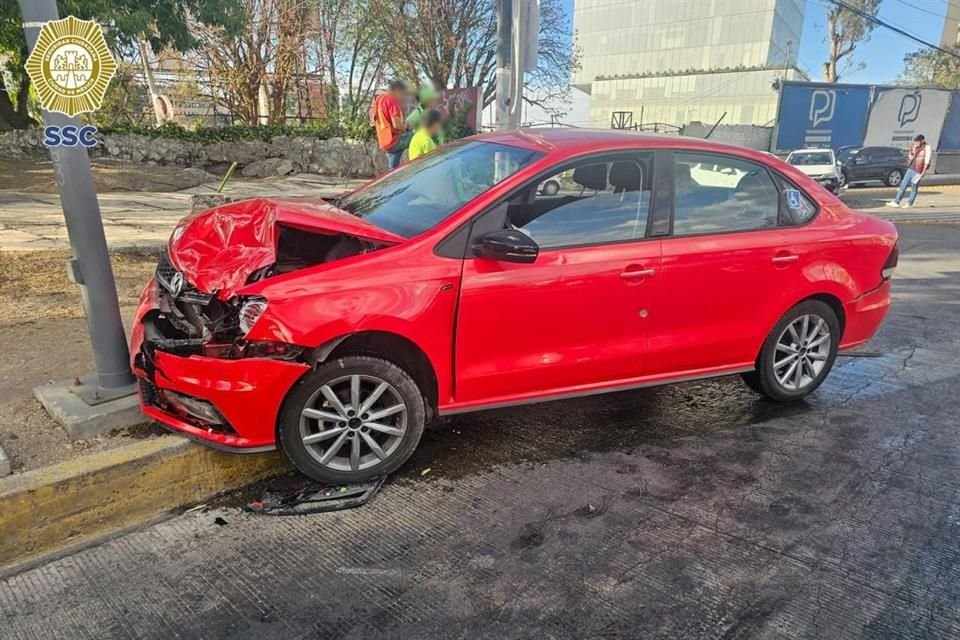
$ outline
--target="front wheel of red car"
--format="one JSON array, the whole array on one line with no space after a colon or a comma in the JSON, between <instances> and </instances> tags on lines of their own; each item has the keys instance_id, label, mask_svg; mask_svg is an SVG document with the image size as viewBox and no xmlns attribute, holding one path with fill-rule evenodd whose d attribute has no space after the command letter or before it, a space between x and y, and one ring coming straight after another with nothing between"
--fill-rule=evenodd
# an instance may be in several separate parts
<instances>
[{"instance_id":1,"label":"front wheel of red car","mask_svg":"<svg viewBox=\"0 0 960 640\"><path fill-rule=\"evenodd\" d=\"M742 375L743 379L749 387L773 400L786 402L802 399L820 386L830 371L837 355L840 336L840 326L836 314L830 306L819 300L808 300L797 305L785 314L771 332L765 341L757 362L757 370Z\"/></svg>"},{"instance_id":2,"label":"front wheel of red car","mask_svg":"<svg viewBox=\"0 0 960 640\"><path fill-rule=\"evenodd\" d=\"M324 363L301 379L289 395L283 407L278 432L280 446L299 471L317 481L333 484L356 483L393 472L407 460L418 444L423 431L426 413L423 395L415 382L403 369L383 359L365 356L346 356Z\"/></svg>"}]
</instances>

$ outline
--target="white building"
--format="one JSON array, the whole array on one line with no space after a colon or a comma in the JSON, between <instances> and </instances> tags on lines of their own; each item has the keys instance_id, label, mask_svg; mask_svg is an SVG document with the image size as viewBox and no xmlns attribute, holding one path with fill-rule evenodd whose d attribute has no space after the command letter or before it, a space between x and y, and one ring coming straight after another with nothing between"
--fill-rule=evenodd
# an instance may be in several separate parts
<instances>
[{"instance_id":1,"label":"white building","mask_svg":"<svg viewBox=\"0 0 960 640\"><path fill-rule=\"evenodd\" d=\"M573 85L591 94L591 121L593 126L610 127L614 112L632 112L632 124L664 123L679 126L694 121L713 123L726 113L723 124L769 125L775 117L778 95L772 86L776 80L802 78L796 67L806 0L575 0L574 17L575 38L582 54L581 68L574 74Z\"/></svg>"}]
</instances>

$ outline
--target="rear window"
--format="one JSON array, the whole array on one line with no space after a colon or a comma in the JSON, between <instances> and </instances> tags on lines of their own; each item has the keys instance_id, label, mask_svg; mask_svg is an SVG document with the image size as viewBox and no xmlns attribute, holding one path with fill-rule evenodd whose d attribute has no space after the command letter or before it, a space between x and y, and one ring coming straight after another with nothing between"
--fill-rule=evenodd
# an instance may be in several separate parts
<instances>
[{"instance_id":1,"label":"rear window","mask_svg":"<svg viewBox=\"0 0 960 640\"><path fill-rule=\"evenodd\" d=\"M787 161L790 165L799 166L828 165L834 163L830 153L826 152L805 152L803 153L793 153L788 156Z\"/></svg>"}]
</instances>

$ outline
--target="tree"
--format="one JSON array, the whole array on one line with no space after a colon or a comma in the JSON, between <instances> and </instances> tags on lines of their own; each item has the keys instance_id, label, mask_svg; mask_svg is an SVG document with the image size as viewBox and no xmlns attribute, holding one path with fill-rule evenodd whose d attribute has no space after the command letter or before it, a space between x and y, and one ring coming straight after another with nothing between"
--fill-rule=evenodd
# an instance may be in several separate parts
<instances>
[{"instance_id":1,"label":"tree","mask_svg":"<svg viewBox=\"0 0 960 640\"><path fill-rule=\"evenodd\" d=\"M394 22L396 18L391 0L313 0L311 19L318 28L309 35L315 46L315 69L324 87L325 107L329 115L340 114L343 119L352 122L361 118L377 87L384 83L389 59L397 41Z\"/></svg>"},{"instance_id":2,"label":"tree","mask_svg":"<svg viewBox=\"0 0 960 640\"><path fill-rule=\"evenodd\" d=\"M188 17L205 24L219 24L234 31L241 26L244 15L238 11L238 0L58 0L58 9L61 16L72 15L82 19L93 19L104 25L107 38L114 51L119 52L134 46L140 38L149 42L155 53L169 47L184 52L194 46L195 40L190 30ZM6 58L6 74L0 74L0 128L23 128L37 123L29 111L30 80L23 67L27 52L18 0L0 0L0 58Z\"/></svg>"},{"instance_id":3,"label":"tree","mask_svg":"<svg viewBox=\"0 0 960 640\"><path fill-rule=\"evenodd\" d=\"M495 81L497 33L496 0L393 0L396 5L393 20L399 15L399 38L393 63L397 73L414 79L425 78L438 88L478 86L482 87L483 107L495 99ZM541 0L537 68L527 76L525 98L527 102L538 104L548 103L555 109L555 98L568 96L571 73L577 67L579 57L571 42L567 16L559 0Z\"/></svg>"},{"instance_id":4,"label":"tree","mask_svg":"<svg viewBox=\"0 0 960 640\"><path fill-rule=\"evenodd\" d=\"M824 81L838 83L843 73L850 68L851 63L849 59L843 69L838 69L838 64L845 58L849 58L859 44L868 41L876 23L863 16L835 3L827 12L827 28L828 60L823 63ZM845 3L850 5L870 16L876 16L882 0L845 0Z\"/></svg>"},{"instance_id":5,"label":"tree","mask_svg":"<svg viewBox=\"0 0 960 640\"><path fill-rule=\"evenodd\" d=\"M960 89L960 59L933 49L926 49L906 54L904 58L904 69L898 78L898 83L916 86L931 86L955 90ZM951 50L960 55L960 46Z\"/></svg>"},{"instance_id":6,"label":"tree","mask_svg":"<svg viewBox=\"0 0 960 640\"><path fill-rule=\"evenodd\" d=\"M236 31L223 25L197 22L191 26L198 44L192 57L199 75L208 77L207 92L247 124L252 125L265 121L270 124L283 124L289 95L303 67L303 42L306 31L307 3L302 0L240 0L244 17L243 26Z\"/></svg>"}]
</instances>

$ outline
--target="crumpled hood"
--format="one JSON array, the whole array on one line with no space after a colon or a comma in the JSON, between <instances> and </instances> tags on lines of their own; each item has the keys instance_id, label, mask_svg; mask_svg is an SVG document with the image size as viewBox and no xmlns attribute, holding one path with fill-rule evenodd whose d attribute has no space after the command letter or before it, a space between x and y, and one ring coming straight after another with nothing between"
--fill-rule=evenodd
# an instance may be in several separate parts
<instances>
[{"instance_id":1,"label":"crumpled hood","mask_svg":"<svg viewBox=\"0 0 960 640\"><path fill-rule=\"evenodd\" d=\"M364 240L385 244L404 243L404 238L368 223L322 200L293 200L258 198L228 204L186 217L176 227L168 243L169 254L175 268L181 271L186 281L205 293L215 293L224 301L245 285L251 273L275 263L280 224L326 235L346 234Z\"/></svg>"}]
</instances>

